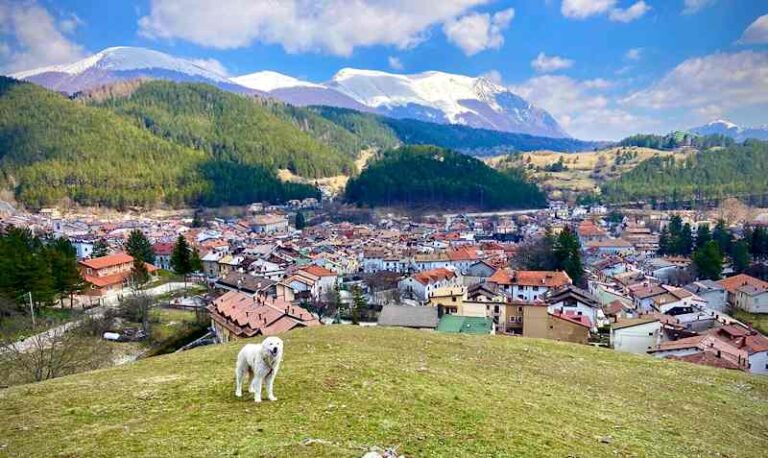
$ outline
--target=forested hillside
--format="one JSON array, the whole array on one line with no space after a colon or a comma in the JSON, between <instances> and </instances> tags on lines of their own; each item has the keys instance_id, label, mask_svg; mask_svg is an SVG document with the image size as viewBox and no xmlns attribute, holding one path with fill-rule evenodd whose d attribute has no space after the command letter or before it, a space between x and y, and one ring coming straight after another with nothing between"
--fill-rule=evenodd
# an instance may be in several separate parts
<instances>
[{"instance_id":1,"label":"forested hillside","mask_svg":"<svg viewBox=\"0 0 768 458\"><path fill-rule=\"evenodd\" d=\"M734 145L735 141L731 137L715 134L703 136L687 132L677 131L665 135L645 134L639 134L628 137L622 140L617 144L620 146L631 146L658 149L670 150L686 146L702 149L707 149L713 147L720 146L724 147Z\"/></svg>"},{"instance_id":2,"label":"forested hillside","mask_svg":"<svg viewBox=\"0 0 768 458\"><path fill-rule=\"evenodd\" d=\"M188 116L189 125L179 127L181 133L160 137L130 119L106 109L88 106L34 85L0 77L0 162L2 187L13 190L18 200L33 207L56 204L66 198L84 205L102 205L119 208L134 205L152 207L165 203L173 206L233 204L263 200L277 202L290 198L316 196L316 190L308 186L284 184L277 179L272 169L265 166L254 150L252 157L239 158L223 145L215 152L195 143L195 139L205 139L197 131L209 132L210 124L200 117ZM163 103L159 102L150 111L166 122ZM297 129L286 130L286 135L296 135ZM339 166L347 161L339 153Z\"/></svg>"},{"instance_id":3,"label":"forested hillside","mask_svg":"<svg viewBox=\"0 0 768 458\"><path fill-rule=\"evenodd\" d=\"M544 150L567 151L581 151L590 150L602 144L597 142L589 142L568 138L552 138L474 128L461 125L438 124L410 119L396 119L342 108L322 107L312 108L325 117L345 127L373 145L386 148L394 146L398 143L407 144L429 144L460 151L473 155L481 156L496 154L500 152Z\"/></svg>"},{"instance_id":4,"label":"forested hillside","mask_svg":"<svg viewBox=\"0 0 768 458\"><path fill-rule=\"evenodd\" d=\"M381 158L372 163L356 178L349 181L346 190L346 198L350 201L364 205L402 205L447 208L467 208L488 209L511 208L532 208L544 206L546 202L544 195L536 185L528 182L520 171L513 169L503 172L496 171L475 158L432 146L408 146L384 152Z\"/></svg>"},{"instance_id":5,"label":"forested hillside","mask_svg":"<svg viewBox=\"0 0 768 458\"><path fill-rule=\"evenodd\" d=\"M301 113L302 118L293 117L289 108L268 108L263 101L226 92L208 85L160 81L144 82L127 96L110 97L92 103L131 118L139 126L174 142L203 151L216 160L231 160L251 166L261 166L270 170L287 169L296 174L313 178L354 172L355 137L312 113ZM333 146L341 143L348 154L343 154Z\"/></svg>"},{"instance_id":6,"label":"forested hillside","mask_svg":"<svg viewBox=\"0 0 768 458\"><path fill-rule=\"evenodd\" d=\"M768 192L768 142L748 141L741 145L735 145L724 148L714 148L699 152L682 160L673 156L649 158L619 178L604 185L602 191L610 202L626 202L640 200L663 200L671 203L684 202L692 199L724 197L736 194L746 194L758 196Z\"/></svg>"}]
</instances>

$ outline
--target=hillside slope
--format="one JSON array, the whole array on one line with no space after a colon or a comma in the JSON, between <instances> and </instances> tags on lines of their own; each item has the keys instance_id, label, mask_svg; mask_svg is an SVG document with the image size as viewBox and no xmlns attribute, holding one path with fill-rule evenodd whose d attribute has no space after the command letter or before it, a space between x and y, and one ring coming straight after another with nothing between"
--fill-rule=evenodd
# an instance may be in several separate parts
<instances>
[{"instance_id":1,"label":"hillside slope","mask_svg":"<svg viewBox=\"0 0 768 458\"><path fill-rule=\"evenodd\" d=\"M433 456L602 457L628 456L675 457L705 456L760 457L768 445L768 378L551 341L495 336L458 336L393 329L333 326L294 331L284 336L287 353L275 389L279 402L258 404L233 396L233 362L241 344L206 347L110 369L0 390L0 456L194 456L360 457L371 446L392 447L409 457ZM323 440L307 444L305 438Z\"/></svg>"}]
</instances>

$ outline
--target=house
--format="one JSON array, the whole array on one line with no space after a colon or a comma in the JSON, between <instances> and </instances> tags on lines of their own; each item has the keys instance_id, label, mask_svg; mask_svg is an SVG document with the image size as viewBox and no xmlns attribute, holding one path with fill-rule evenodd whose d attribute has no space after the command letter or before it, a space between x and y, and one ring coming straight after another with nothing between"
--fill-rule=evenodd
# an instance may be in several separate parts
<instances>
[{"instance_id":1,"label":"house","mask_svg":"<svg viewBox=\"0 0 768 458\"><path fill-rule=\"evenodd\" d=\"M296 271L289 279L289 283L296 292L309 291L313 300L320 300L333 292L338 284L339 278L337 273L320 266L312 264L303 267Z\"/></svg>"},{"instance_id":2,"label":"house","mask_svg":"<svg viewBox=\"0 0 768 458\"><path fill-rule=\"evenodd\" d=\"M285 269L280 266L280 264L264 259L257 259L251 263L248 267L249 272L251 272L255 275L271 279L272 280L279 281L285 274Z\"/></svg>"},{"instance_id":3,"label":"house","mask_svg":"<svg viewBox=\"0 0 768 458\"><path fill-rule=\"evenodd\" d=\"M617 351L644 354L650 351L656 350L660 343L662 338L661 322L656 317L640 317L642 318L620 319L611 324L610 339L611 348Z\"/></svg>"},{"instance_id":4,"label":"house","mask_svg":"<svg viewBox=\"0 0 768 458\"><path fill-rule=\"evenodd\" d=\"M414 299L422 303L426 303L431 297L435 290L445 287L457 287L461 286L461 277L456 271L448 268L439 268L416 273L398 282L398 286L403 296Z\"/></svg>"},{"instance_id":5,"label":"house","mask_svg":"<svg viewBox=\"0 0 768 458\"><path fill-rule=\"evenodd\" d=\"M385 305L382 310L378 319L378 325L388 327L403 327L417 329L434 330L438 324L438 319L437 308L433 307L398 305Z\"/></svg>"},{"instance_id":6,"label":"house","mask_svg":"<svg viewBox=\"0 0 768 458\"><path fill-rule=\"evenodd\" d=\"M572 285L566 285L555 290L550 291L545 298L550 313L566 316L587 318L590 328L596 328L602 324L604 317L598 303L597 299L588 292L582 289Z\"/></svg>"},{"instance_id":7,"label":"house","mask_svg":"<svg viewBox=\"0 0 768 458\"><path fill-rule=\"evenodd\" d=\"M270 214L258 215L253 217L251 226L251 230L256 233L265 234L271 234L283 232L287 232L289 224L288 225L288 220L285 216Z\"/></svg>"},{"instance_id":8,"label":"house","mask_svg":"<svg viewBox=\"0 0 768 458\"><path fill-rule=\"evenodd\" d=\"M727 301L733 307L741 308L745 310L756 310L752 313L768 313L768 297L765 293L768 288L768 282L763 281L745 274L739 274L719 281L718 282L721 286L727 290Z\"/></svg>"},{"instance_id":9,"label":"house","mask_svg":"<svg viewBox=\"0 0 768 458\"><path fill-rule=\"evenodd\" d=\"M558 288L573 283L566 272L562 271L516 271L509 268L503 268L496 271L487 281L498 286L504 293L516 299L530 302L537 301L552 289Z\"/></svg>"},{"instance_id":10,"label":"house","mask_svg":"<svg viewBox=\"0 0 768 458\"><path fill-rule=\"evenodd\" d=\"M78 260L89 258L91 257L95 243L95 241L91 238L74 238L69 240L76 251L76 256Z\"/></svg>"},{"instance_id":11,"label":"house","mask_svg":"<svg viewBox=\"0 0 768 458\"><path fill-rule=\"evenodd\" d=\"M434 290L428 300L428 305L437 307L439 316L446 314L463 314L463 305L467 290L465 286L446 286L435 290ZM486 316L484 314L480 316Z\"/></svg>"},{"instance_id":12,"label":"house","mask_svg":"<svg viewBox=\"0 0 768 458\"><path fill-rule=\"evenodd\" d=\"M685 285L684 288L699 297L706 302L707 308L720 312L725 312L727 307L727 293L724 287L718 282L711 280L701 280Z\"/></svg>"},{"instance_id":13,"label":"house","mask_svg":"<svg viewBox=\"0 0 768 458\"><path fill-rule=\"evenodd\" d=\"M667 294L667 290L663 288L658 284L647 282L632 285L628 287L629 295L633 302L635 309L642 312L649 312L654 310L653 305L653 300L655 297Z\"/></svg>"},{"instance_id":14,"label":"house","mask_svg":"<svg viewBox=\"0 0 768 458\"><path fill-rule=\"evenodd\" d=\"M599 241L607 240L607 234L605 230L598 226L592 220L585 220L580 223L576 230L577 235L581 244L584 245L588 242Z\"/></svg>"},{"instance_id":15,"label":"house","mask_svg":"<svg viewBox=\"0 0 768 458\"><path fill-rule=\"evenodd\" d=\"M212 251L205 254L201 259L203 266L203 270L205 275L210 279L215 279L220 275L219 268L219 260L225 256L225 253L218 251Z\"/></svg>"},{"instance_id":16,"label":"house","mask_svg":"<svg viewBox=\"0 0 768 458\"><path fill-rule=\"evenodd\" d=\"M218 279L215 284L215 287L226 290L233 291L239 291L252 297L261 296L281 299L290 302L294 300L293 290L285 283L241 272L232 272Z\"/></svg>"},{"instance_id":17,"label":"house","mask_svg":"<svg viewBox=\"0 0 768 458\"><path fill-rule=\"evenodd\" d=\"M117 253L111 255L79 261L79 268L84 281L91 287L84 293L88 295L101 296L120 291L128 285L134 268L134 258L126 253ZM154 265L145 263L148 272L152 274L158 270Z\"/></svg>"},{"instance_id":18,"label":"house","mask_svg":"<svg viewBox=\"0 0 768 458\"><path fill-rule=\"evenodd\" d=\"M300 306L293 305L285 300L258 296L254 297L239 291L230 291L212 301L207 308L210 314L213 328L218 340L222 343L240 339L263 335L268 336L280 334L299 327L319 326L320 322L311 314Z\"/></svg>"},{"instance_id":19,"label":"house","mask_svg":"<svg viewBox=\"0 0 768 458\"><path fill-rule=\"evenodd\" d=\"M156 242L152 247L155 254L155 265L161 269L167 270L171 270L171 262L170 262L174 247L174 243Z\"/></svg>"},{"instance_id":20,"label":"house","mask_svg":"<svg viewBox=\"0 0 768 458\"><path fill-rule=\"evenodd\" d=\"M470 317L455 315L444 315L440 320L437 327L438 332L458 334L484 335L493 334L493 323L491 319L483 317Z\"/></svg>"}]
</instances>

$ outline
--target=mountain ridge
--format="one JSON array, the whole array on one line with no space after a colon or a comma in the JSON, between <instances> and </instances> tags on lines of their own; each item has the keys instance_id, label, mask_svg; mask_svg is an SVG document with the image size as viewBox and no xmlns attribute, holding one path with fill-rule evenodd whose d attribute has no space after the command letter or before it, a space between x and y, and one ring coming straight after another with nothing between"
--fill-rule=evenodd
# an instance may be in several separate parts
<instances>
[{"instance_id":1,"label":"mountain ridge","mask_svg":"<svg viewBox=\"0 0 768 458\"><path fill-rule=\"evenodd\" d=\"M691 132L700 135L710 135L715 134L728 136L739 142L743 141L750 138L760 140L768 140L768 125L749 127L740 126L730 121L722 119L718 119L710 122L704 125L688 129Z\"/></svg>"}]
</instances>

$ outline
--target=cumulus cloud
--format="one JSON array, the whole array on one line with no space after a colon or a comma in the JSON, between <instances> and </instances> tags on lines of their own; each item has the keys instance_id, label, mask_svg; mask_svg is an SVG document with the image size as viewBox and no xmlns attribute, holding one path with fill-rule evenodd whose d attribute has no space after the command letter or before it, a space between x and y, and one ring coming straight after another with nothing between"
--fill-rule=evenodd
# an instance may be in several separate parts
<instances>
[{"instance_id":1,"label":"cumulus cloud","mask_svg":"<svg viewBox=\"0 0 768 458\"><path fill-rule=\"evenodd\" d=\"M190 59L193 63L201 67L223 76L229 76L229 73L225 66L219 61L215 59L211 58L201 59Z\"/></svg>"},{"instance_id":2,"label":"cumulus cloud","mask_svg":"<svg viewBox=\"0 0 768 458\"><path fill-rule=\"evenodd\" d=\"M7 73L39 67L73 62L85 56L82 47L72 41L65 36L65 32L72 32L79 24L73 23L67 23L63 26L44 8L33 2L20 2L16 3L0 2L0 41L0 47L4 50L0 54L2 71ZM65 20L72 21L72 17Z\"/></svg>"},{"instance_id":3,"label":"cumulus cloud","mask_svg":"<svg viewBox=\"0 0 768 458\"><path fill-rule=\"evenodd\" d=\"M536 58L531 61L531 65L537 72L544 73L554 72L555 71L572 67L574 63L573 60L557 56L547 56L541 51Z\"/></svg>"},{"instance_id":4,"label":"cumulus cloud","mask_svg":"<svg viewBox=\"0 0 768 458\"><path fill-rule=\"evenodd\" d=\"M624 9L616 7L617 0L563 0L561 7L561 13L566 17L574 19L585 19L589 17L604 14L608 14L610 20L620 22L630 22L641 17L652 8L642 0L638 1L628 8Z\"/></svg>"},{"instance_id":5,"label":"cumulus cloud","mask_svg":"<svg viewBox=\"0 0 768 458\"><path fill-rule=\"evenodd\" d=\"M502 32L509 24L515 15L514 9L510 8L496 13L492 15L488 13L481 14L477 13L471 13L457 19L451 19L444 24L443 30L448 40L463 50L466 55L470 56L487 49L499 49L504 43Z\"/></svg>"},{"instance_id":6,"label":"cumulus cloud","mask_svg":"<svg viewBox=\"0 0 768 458\"><path fill-rule=\"evenodd\" d=\"M566 130L577 138L592 139L618 139L634 133L652 124L650 120L635 115L617 106L615 102L600 90L612 86L610 82L600 79L581 81L562 75L542 75L530 79L521 84L510 87L515 93L550 112Z\"/></svg>"},{"instance_id":7,"label":"cumulus cloud","mask_svg":"<svg viewBox=\"0 0 768 458\"><path fill-rule=\"evenodd\" d=\"M359 0L352 2L344 0L327 0L323 2L312 0L231 0L223 9L220 0L152 0L148 14L139 19L139 31L142 36L158 39L181 39L207 47L225 49L245 47L257 42L280 45L288 52L322 52L342 56L350 56L355 48L376 45L389 45L405 50L423 41L428 33L429 28L460 16L487 0L445 0L438 2L422 0L397 0L393 1Z\"/></svg>"},{"instance_id":8,"label":"cumulus cloud","mask_svg":"<svg viewBox=\"0 0 768 458\"><path fill-rule=\"evenodd\" d=\"M393 56L389 56L388 59L388 63L389 67L393 69L398 71L403 70L404 67L401 61L398 57Z\"/></svg>"},{"instance_id":9,"label":"cumulus cloud","mask_svg":"<svg viewBox=\"0 0 768 458\"><path fill-rule=\"evenodd\" d=\"M685 60L649 88L631 94L622 101L628 105L653 109L682 108L700 109L710 106L716 106L725 109L768 103L768 52L743 51L735 53L719 53Z\"/></svg>"},{"instance_id":10,"label":"cumulus cloud","mask_svg":"<svg viewBox=\"0 0 768 458\"><path fill-rule=\"evenodd\" d=\"M632 48L627 51L625 55L626 59L630 60L635 61L640 59L642 54L642 48Z\"/></svg>"},{"instance_id":11,"label":"cumulus cloud","mask_svg":"<svg viewBox=\"0 0 768 458\"><path fill-rule=\"evenodd\" d=\"M561 7L561 11L564 16L575 19L584 19L588 17L605 13L612 9L617 1L615 0L563 0Z\"/></svg>"},{"instance_id":12,"label":"cumulus cloud","mask_svg":"<svg viewBox=\"0 0 768 458\"><path fill-rule=\"evenodd\" d=\"M742 44L768 44L768 13L756 19L753 23L751 23L743 33L739 41Z\"/></svg>"},{"instance_id":13,"label":"cumulus cloud","mask_svg":"<svg viewBox=\"0 0 768 458\"><path fill-rule=\"evenodd\" d=\"M627 23L636 20L652 9L642 0L635 3L626 9L617 8L612 10L609 15L610 20L614 21Z\"/></svg>"},{"instance_id":14,"label":"cumulus cloud","mask_svg":"<svg viewBox=\"0 0 768 458\"><path fill-rule=\"evenodd\" d=\"M684 5L683 14L694 14L703 9L714 4L717 0L684 0Z\"/></svg>"}]
</instances>

